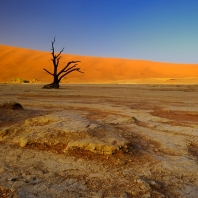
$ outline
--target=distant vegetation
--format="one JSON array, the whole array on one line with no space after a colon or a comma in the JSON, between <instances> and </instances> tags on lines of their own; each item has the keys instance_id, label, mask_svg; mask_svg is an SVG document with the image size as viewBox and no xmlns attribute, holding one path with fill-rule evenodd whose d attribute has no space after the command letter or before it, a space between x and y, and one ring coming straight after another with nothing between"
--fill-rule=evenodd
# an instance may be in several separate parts
<instances>
[{"instance_id":1,"label":"distant vegetation","mask_svg":"<svg viewBox=\"0 0 198 198\"><path fill-rule=\"evenodd\" d=\"M39 81L39 80L35 78L31 81L20 78L15 78L10 80L9 79L8 83L34 83Z\"/></svg>"},{"instance_id":2,"label":"distant vegetation","mask_svg":"<svg viewBox=\"0 0 198 198\"><path fill-rule=\"evenodd\" d=\"M9 80L8 83L30 83L30 81L20 78L16 78Z\"/></svg>"}]
</instances>

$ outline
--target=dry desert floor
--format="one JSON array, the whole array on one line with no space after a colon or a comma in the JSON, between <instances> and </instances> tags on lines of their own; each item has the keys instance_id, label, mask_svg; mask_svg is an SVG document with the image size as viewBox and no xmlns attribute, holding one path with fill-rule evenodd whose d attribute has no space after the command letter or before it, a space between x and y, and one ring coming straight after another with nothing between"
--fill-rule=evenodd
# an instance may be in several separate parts
<instances>
[{"instance_id":1,"label":"dry desert floor","mask_svg":"<svg viewBox=\"0 0 198 198\"><path fill-rule=\"evenodd\" d=\"M76 198L80 197L89 198L128 198L132 197L143 198L160 198L164 197L177 198L187 197L192 198L198 197L198 85L76 85L62 84L60 89L56 90L42 89L43 84L0 84L0 197L41 198ZM11 101L20 103L24 109L12 109L4 104Z\"/></svg>"}]
</instances>

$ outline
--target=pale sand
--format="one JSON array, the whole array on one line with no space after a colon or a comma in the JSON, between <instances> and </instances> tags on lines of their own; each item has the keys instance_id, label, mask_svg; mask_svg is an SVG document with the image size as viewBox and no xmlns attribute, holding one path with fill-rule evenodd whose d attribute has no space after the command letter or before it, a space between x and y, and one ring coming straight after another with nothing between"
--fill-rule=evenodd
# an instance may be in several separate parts
<instances>
[{"instance_id":1,"label":"pale sand","mask_svg":"<svg viewBox=\"0 0 198 198\"><path fill-rule=\"evenodd\" d=\"M63 54L60 63L60 69L67 64L67 62L74 60L80 60L81 62L79 65L84 74L76 72L68 75L64 83L134 83L140 83L150 84L154 83L171 84L194 84L198 83L198 64L176 64L137 60L131 60L116 58L106 58L71 55ZM34 79L38 79L40 83L43 82L48 83L52 82L52 77L43 70L43 67L53 72L53 67L51 59L51 52L45 52L8 46L0 45L0 65L1 71L0 78L0 82L5 82L18 77L31 81Z\"/></svg>"},{"instance_id":2,"label":"pale sand","mask_svg":"<svg viewBox=\"0 0 198 198\"><path fill-rule=\"evenodd\" d=\"M50 90L42 89L42 84L0 84L0 101L15 101L21 103L25 110L0 109L0 197L5 198L6 193L15 197L64 198L62 197L75 198L79 197L90 198L106 197L127 198L135 197L140 198L161 198L165 197L174 198L186 197L191 198L198 197L198 85L62 85L59 90ZM121 148L109 155L107 151L112 151L113 146ZM126 139L128 147L122 146Z\"/></svg>"}]
</instances>

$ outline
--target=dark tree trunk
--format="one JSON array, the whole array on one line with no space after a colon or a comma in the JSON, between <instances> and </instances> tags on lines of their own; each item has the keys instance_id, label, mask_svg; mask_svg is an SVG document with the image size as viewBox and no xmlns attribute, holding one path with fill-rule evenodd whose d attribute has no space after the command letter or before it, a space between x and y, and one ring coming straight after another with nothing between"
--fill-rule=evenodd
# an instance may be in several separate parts
<instances>
[{"instance_id":1,"label":"dark tree trunk","mask_svg":"<svg viewBox=\"0 0 198 198\"><path fill-rule=\"evenodd\" d=\"M62 78L66 76L67 75L72 72L77 71L81 73L84 73L79 70L81 69L76 67L78 62L81 62L79 61L74 61L68 62L66 66L61 70L58 73L58 67L61 56L62 51L63 53L64 47L56 56L55 53L54 49L55 37L53 42L52 40L52 43L52 59L51 59L53 63L54 69L54 73L52 73L46 69L44 67L44 69L48 74L52 75L54 79L53 82L53 83L45 85L43 88L50 89L57 89L59 88L59 84ZM74 64L73 66L69 66L72 64Z\"/></svg>"},{"instance_id":2,"label":"dark tree trunk","mask_svg":"<svg viewBox=\"0 0 198 198\"><path fill-rule=\"evenodd\" d=\"M55 76L54 79L53 83L45 85L43 88L52 89L52 88L57 89L59 88L59 83L60 83L57 76Z\"/></svg>"},{"instance_id":3,"label":"dark tree trunk","mask_svg":"<svg viewBox=\"0 0 198 198\"><path fill-rule=\"evenodd\" d=\"M59 88L59 83L54 83L53 81L53 83L45 85L43 88L50 89L54 89L52 88L57 89Z\"/></svg>"}]
</instances>

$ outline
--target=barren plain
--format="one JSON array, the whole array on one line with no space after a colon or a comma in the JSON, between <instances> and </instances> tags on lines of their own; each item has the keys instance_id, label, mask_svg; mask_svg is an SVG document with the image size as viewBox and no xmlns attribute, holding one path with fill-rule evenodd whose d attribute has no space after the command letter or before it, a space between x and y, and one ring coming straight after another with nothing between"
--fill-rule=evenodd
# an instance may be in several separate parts
<instances>
[{"instance_id":1,"label":"barren plain","mask_svg":"<svg viewBox=\"0 0 198 198\"><path fill-rule=\"evenodd\" d=\"M76 198L80 197L89 198L126 198L130 197L145 198L151 197L156 198L166 197L175 198L187 197L192 198L198 197L198 85L119 85L75 85L61 84L60 90L50 90L42 89L42 84L0 84L0 175L0 197L27 198ZM7 105L9 101L20 103L24 109L12 109Z\"/></svg>"}]
</instances>

